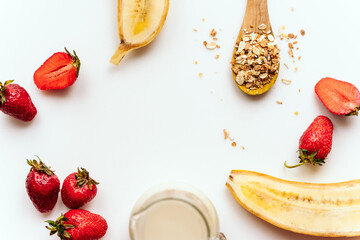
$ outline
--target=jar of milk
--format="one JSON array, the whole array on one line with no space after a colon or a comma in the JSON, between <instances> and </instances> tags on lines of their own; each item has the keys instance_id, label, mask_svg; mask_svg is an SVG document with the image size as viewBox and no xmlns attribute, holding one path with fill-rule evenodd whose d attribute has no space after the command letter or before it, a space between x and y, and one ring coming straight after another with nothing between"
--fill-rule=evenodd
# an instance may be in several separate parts
<instances>
[{"instance_id":1,"label":"jar of milk","mask_svg":"<svg viewBox=\"0 0 360 240\"><path fill-rule=\"evenodd\" d=\"M226 240L225 236L219 232L219 225L217 213L212 203L203 193L191 186L180 183L167 183L151 189L140 198L135 205L132 211L130 219L130 236L131 240Z\"/></svg>"}]
</instances>

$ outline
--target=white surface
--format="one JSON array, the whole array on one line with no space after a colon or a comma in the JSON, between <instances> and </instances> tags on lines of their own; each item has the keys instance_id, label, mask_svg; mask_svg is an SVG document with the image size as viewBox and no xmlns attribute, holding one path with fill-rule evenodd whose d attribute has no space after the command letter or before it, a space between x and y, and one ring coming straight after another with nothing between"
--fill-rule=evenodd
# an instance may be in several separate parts
<instances>
[{"instance_id":1,"label":"white surface","mask_svg":"<svg viewBox=\"0 0 360 240\"><path fill-rule=\"evenodd\" d=\"M230 240L241 239L319 239L289 232L276 228L245 211L233 198L224 185L231 169L247 169L266 173L286 179L313 182L332 182L359 178L358 145L360 138L360 119L355 117L346 118L331 115L321 103L312 89L320 78L328 76L352 82L359 87L357 57L360 53L357 43L360 34L357 30L357 24L360 20L358 1L269 1L270 16L274 31L284 24L287 32L299 33L301 28L306 29L306 36L298 39L302 60L294 66L288 58L286 42L281 43L282 61L292 67L300 67L298 72L282 68L279 76L291 79L293 83L287 86L278 81L270 92L260 97L249 97L239 91L233 82L229 64L233 47L245 10L245 1L185 0L171 1L167 20L161 33L150 45L126 56L117 68L108 62L118 44L116 18L116 1L78 0L17 0L0 2L0 66L1 80L13 79L28 90L38 110L38 116L30 123L23 123L1 114L0 119L2 173L0 179L2 183L0 204L2 239L49 239L44 220L55 218L67 210L60 200L51 214L40 214L33 207L25 191L25 178L29 169L25 160L37 154L55 170L61 181L79 166L87 168L95 179L100 182L98 196L84 208L106 217L110 227L104 239L128 239L128 219L133 205L141 194L154 185L168 181L180 181L191 184L200 189L212 200L219 214L221 229ZM329 116L335 125L332 151L323 167L304 166L297 169L285 169L282 162L297 163L298 138L318 114ZM37 89L32 80L33 73L51 54L64 48L76 50L82 62L79 79L70 89L59 92L43 92ZM202 42L210 39L209 32L213 27L217 30L221 48L213 51L205 49ZM231 147L231 142L222 138L225 127L235 139L239 147ZM275 100L282 100L284 105L276 105ZM215 54L220 54L220 59L215 59ZM201 78L197 77L200 72L205 75Z\"/></svg>"}]
</instances>

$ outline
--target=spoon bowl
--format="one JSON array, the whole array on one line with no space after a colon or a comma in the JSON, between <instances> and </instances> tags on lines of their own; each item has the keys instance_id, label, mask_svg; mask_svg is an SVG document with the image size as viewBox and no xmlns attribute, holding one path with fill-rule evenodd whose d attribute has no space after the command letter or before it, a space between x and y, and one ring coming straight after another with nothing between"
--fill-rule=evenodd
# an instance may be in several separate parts
<instances>
[{"instance_id":1,"label":"spoon bowl","mask_svg":"<svg viewBox=\"0 0 360 240\"><path fill-rule=\"evenodd\" d=\"M237 38L233 54L232 61L233 65L237 60L238 54L238 50L237 46L244 40L244 36L249 36L249 34L265 35L273 41L268 41L272 43L275 39L271 26L269 17L267 4L267 0L248 0L245 14L241 28ZM278 76L279 64L277 64L276 71L271 75L273 75L270 81L268 81L260 87L254 89L254 87L250 88L246 87L246 84L240 84L237 80L237 75L233 70L233 77L236 84L244 93L251 95L259 95L264 93L268 91L274 84ZM274 45L276 49L278 55L278 49L276 45ZM268 36L270 34L272 38ZM264 40L268 40L267 38Z\"/></svg>"}]
</instances>

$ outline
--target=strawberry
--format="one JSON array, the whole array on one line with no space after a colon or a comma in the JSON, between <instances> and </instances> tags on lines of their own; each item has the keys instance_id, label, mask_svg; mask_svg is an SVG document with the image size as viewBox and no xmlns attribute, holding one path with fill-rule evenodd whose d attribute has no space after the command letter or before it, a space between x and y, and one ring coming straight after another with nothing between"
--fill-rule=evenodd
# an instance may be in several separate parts
<instances>
[{"instance_id":1,"label":"strawberry","mask_svg":"<svg viewBox=\"0 0 360 240\"><path fill-rule=\"evenodd\" d=\"M73 56L65 47L65 52L58 52L54 54L43 63L35 72L33 78L36 85L39 89L44 90L51 90L64 89L74 84L79 74L80 66L80 61L75 51L73 51Z\"/></svg>"},{"instance_id":2,"label":"strawberry","mask_svg":"<svg viewBox=\"0 0 360 240\"><path fill-rule=\"evenodd\" d=\"M299 143L299 153L300 163L296 165L292 166L288 166L285 161L285 166L289 168L297 167L306 163L317 164L321 166L326 161L324 161L327 156L330 152L332 147L332 143L333 125L330 119L324 116L319 115L314 120L301 136Z\"/></svg>"},{"instance_id":3,"label":"strawberry","mask_svg":"<svg viewBox=\"0 0 360 240\"><path fill-rule=\"evenodd\" d=\"M32 101L27 91L22 87L17 84L12 84L13 80L6 80L3 85L0 81L0 110L6 114L23 121L30 121L34 118L37 113L37 110Z\"/></svg>"},{"instance_id":4,"label":"strawberry","mask_svg":"<svg viewBox=\"0 0 360 240\"><path fill-rule=\"evenodd\" d=\"M108 226L106 220L101 216L97 214L94 214L86 210L81 209L69 210L65 215L61 215L56 221L46 221L50 226L45 227L50 230L50 235L57 233L61 240L65 240L69 239L76 240L97 240L103 237L106 233Z\"/></svg>"},{"instance_id":5,"label":"strawberry","mask_svg":"<svg viewBox=\"0 0 360 240\"><path fill-rule=\"evenodd\" d=\"M339 115L357 115L360 107L360 92L353 84L346 82L326 77L328 78L322 78L315 86L315 91L318 96L325 106L331 113Z\"/></svg>"},{"instance_id":6,"label":"strawberry","mask_svg":"<svg viewBox=\"0 0 360 240\"><path fill-rule=\"evenodd\" d=\"M61 191L61 195L63 203L70 209L76 209L81 207L90 201L95 197L97 193L97 189L96 184L100 184L94 180L90 178L89 173L86 169L83 168L79 169L78 167L78 172L74 172L65 178Z\"/></svg>"},{"instance_id":7,"label":"strawberry","mask_svg":"<svg viewBox=\"0 0 360 240\"><path fill-rule=\"evenodd\" d=\"M38 163L37 160L26 160L31 167L30 171L26 179L26 189L29 196L34 205L37 210L43 213L51 211L54 207L57 201L60 189L60 182L58 178L50 168L51 167L47 167L40 159Z\"/></svg>"}]
</instances>

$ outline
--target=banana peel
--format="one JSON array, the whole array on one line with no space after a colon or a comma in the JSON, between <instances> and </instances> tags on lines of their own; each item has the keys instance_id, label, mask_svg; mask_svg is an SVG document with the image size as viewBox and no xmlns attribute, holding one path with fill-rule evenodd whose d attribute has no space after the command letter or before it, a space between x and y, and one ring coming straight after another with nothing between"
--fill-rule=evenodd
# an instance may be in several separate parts
<instances>
[{"instance_id":1,"label":"banana peel","mask_svg":"<svg viewBox=\"0 0 360 240\"><path fill-rule=\"evenodd\" d=\"M118 65L124 56L129 52L133 50L144 46L150 43L160 32L165 22L169 7L169 0L118 0L118 27L120 43L115 53L110 60L111 63Z\"/></svg>"},{"instance_id":2,"label":"banana peel","mask_svg":"<svg viewBox=\"0 0 360 240\"><path fill-rule=\"evenodd\" d=\"M273 177L265 174L243 170L233 170L229 176L226 185L238 202L247 210L262 219L278 227L295 232L308 235L327 237L345 237L360 236L360 179L344 182L323 184L289 181Z\"/></svg>"}]
</instances>

